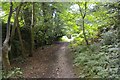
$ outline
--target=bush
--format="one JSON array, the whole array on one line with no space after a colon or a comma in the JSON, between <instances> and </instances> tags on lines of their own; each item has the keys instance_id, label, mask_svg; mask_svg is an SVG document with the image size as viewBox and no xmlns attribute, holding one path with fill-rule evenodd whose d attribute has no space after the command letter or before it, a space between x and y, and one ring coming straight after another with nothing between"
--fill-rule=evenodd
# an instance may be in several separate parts
<instances>
[{"instance_id":1,"label":"bush","mask_svg":"<svg viewBox=\"0 0 120 80\"><path fill-rule=\"evenodd\" d=\"M109 31L102 34L102 43L106 45L109 45L114 43L116 39L117 35L116 36L115 32L111 31Z\"/></svg>"}]
</instances>

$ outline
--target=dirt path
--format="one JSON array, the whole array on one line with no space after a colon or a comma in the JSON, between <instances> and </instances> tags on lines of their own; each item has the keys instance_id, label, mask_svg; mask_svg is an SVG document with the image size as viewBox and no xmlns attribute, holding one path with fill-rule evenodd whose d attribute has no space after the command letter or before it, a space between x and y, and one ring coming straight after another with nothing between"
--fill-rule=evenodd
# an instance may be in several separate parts
<instances>
[{"instance_id":1,"label":"dirt path","mask_svg":"<svg viewBox=\"0 0 120 80\"><path fill-rule=\"evenodd\" d=\"M67 54L69 54L67 46L69 44L65 43L64 43L56 53L56 54L58 57L57 63L56 66L57 64L56 68L58 69L57 74L57 78L74 78L75 76L73 72L72 64L70 59L70 55Z\"/></svg>"},{"instance_id":2,"label":"dirt path","mask_svg":"<svg viewBox=\"0 0 120 80\"><path fill-rule=\"evenodd\" d=\"M74 78L76 77L73 69L72 62L72 57L69 52L69 51L68 47L67 49L68 43L64 43L63 42L55 44L54 44L50 46L45 46L45 49L42 50L41 48L37 49L36 52L33 57L29 58L23 63L16 63L15 66L20 67L22 68L23 72L23 77L28 78Z\"/></svg>"}]
</instances>

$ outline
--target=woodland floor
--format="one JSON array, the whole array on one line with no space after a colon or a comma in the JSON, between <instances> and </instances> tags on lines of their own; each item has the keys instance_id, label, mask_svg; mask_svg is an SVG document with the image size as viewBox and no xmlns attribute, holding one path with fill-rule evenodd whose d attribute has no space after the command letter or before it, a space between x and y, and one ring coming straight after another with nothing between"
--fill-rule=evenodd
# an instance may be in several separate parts
<instances>
[{"instance_id":1,"label":"woodland floor","mask_svg":"<svg viewBox=\"0 0 120 80\"><path fill-rule=\"evenodd\" d=\"M44 49L38 48L35 52L33 56L34 57L29 57L25 62L21 63L14 62L13 66L20 67L23 71L23 77L26 78L75 78L76 76L76 75L73 65L72 61L73 59L71 54L68 48L68 44L70 43L64 42L59 42L57 43L52 45L44 46Z\"/></svg>"}]
</instances>

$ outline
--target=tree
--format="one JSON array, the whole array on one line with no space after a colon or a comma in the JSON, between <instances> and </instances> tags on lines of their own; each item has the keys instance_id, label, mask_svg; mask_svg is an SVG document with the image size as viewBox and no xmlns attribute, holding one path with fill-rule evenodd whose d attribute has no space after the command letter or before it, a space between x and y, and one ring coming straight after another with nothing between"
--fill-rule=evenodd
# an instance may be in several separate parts
<instances>
[{"instance_id":1,"label":"tree","mask_svg":"<svg viewBox=\"0 0 120 80\"><path fill-rule=\"evenodd\" d=\"M8 19L7 24L6 28L7 26L6 38L4 42L3 41L3 46L2 50L3 56L2 54L3 58L2 56L3 60L3 66L6 72L7 71L11 69L11 67L8 54L10 49L9 43L10 37L10 22L12 15L13 8L13 4L14 3L10 2L10 9Z\"/></svg>"},{"instance_id":2,"label":"tree","mask_svg":"<svg viewBox=\"0 0 120 80\"><path fill-rule=\"evenodd\" d=\"M34 12L35 14L34 9L34 2L32 2L32 13L31 26L31 30L30 28L31 32L31 50L29 56L32 57L33 55L34 43Z\"/></svg>"},{"instance_id":3,"label":"tree","mask_svg":"<svg viewBox=\"0 0 120 80\"><path fill-rule=\"evenodd\" d=\"M84 26L85 22L84 22L86 15L87 3L86 1L84 5L85 9L84 7L84 13L82 10L80 6L80 3L79 5L78 3L80 12L82 19L82 27L84 38L84 39L86 43L87 46L89 44L87 39L85 29L85 24Z\"/></svg>"},{"instance_id":4,"label":"tree","mask_svg":"<svg viewBox=\"0 0 120 80\"><path fill-rule=\"evenodd\" d=\"M20 6L17 6L15 17L14 22L14 27L12 27L12 29L10 41L12 43L15 33L15 29L17 28L18 36L20 41L22 53L23 56L25 56L24 52L24 48L22 39L21 34L19 27L19 19L18 21L19 14L21 7L23 4L23 2L22 2L18 5Z\"/></svg>"}]
</instances>

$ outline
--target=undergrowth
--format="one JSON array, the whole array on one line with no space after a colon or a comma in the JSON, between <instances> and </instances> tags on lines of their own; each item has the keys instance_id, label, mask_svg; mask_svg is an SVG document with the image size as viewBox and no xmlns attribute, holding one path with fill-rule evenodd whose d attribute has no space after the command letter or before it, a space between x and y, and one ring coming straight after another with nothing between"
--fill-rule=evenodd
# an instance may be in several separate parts
<instances>
[{"instance_id":1,"label":"undergrowth","mask_svg":"<svg viewBox=\"0 0 120 80\"><path fill-rule=\"evenodd\" d=\"M12 78L21 78L23 75L22 70L19 68L14 68L6 72L4 71L2 71L2 77L3 79Z\"/></svg>"},{"instance_id":2,"label":"undergrowth","mask_svg":"<svg viewBox=\"0 0 120 80\"><path fill-rule=\"evenodd\" d=\"M74 54L74 65L78 67L82 68L79 74L79 77L97 78L118 78L119 80L120 76L120 61L119 63L120 59L120 46L119 48L120 43L116 41L118 41L118 40L117 36L115 32L115 31L109 31L104 33L100 36L102 37L100 42L94 43L87 46L83 44L79 45L78 43L72 42L72 44L70 44L70 47L72 51Z\"/></svg>"}]
</instances>

